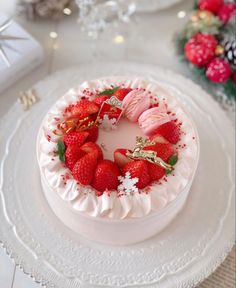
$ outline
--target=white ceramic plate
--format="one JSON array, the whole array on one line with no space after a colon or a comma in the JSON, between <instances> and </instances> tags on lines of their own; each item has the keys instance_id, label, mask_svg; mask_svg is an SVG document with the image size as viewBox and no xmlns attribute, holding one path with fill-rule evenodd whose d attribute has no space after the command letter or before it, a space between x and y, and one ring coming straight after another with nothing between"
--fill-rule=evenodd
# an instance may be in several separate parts
<instances>
[{"instance_id":1,"label":"white ceramic plate","mask_svg":"<svg viewBox=\"0 0 236 288\"><path fill-rule=\"evenodd\" d=\"M153 65L130 63L103 63L93 65L83 66L59 72L35 85L36 91L42 100L25 113L17 102L0 122L0 155L1 163L0 186L0 238L8 253L22 269L36 280L47 287L69 288L86 287L156 287L160 288L181 287L193 287L210 274L224 259L234 242L234 214L235 210L234 173L234 129L225 114L211 98L196 85L181 76ZM104 246L79 237L60 222L52 212L46 202L41 189L35 151L36 137L42 118L53 103L70 88L85 80L110 75L140 75L163 83L167 88L171 89L193 116L199 131L201 149L199 167L187 204L182 212L170 226L161 233L145 242L125 247Z\"/></svg>"}]
</instances>

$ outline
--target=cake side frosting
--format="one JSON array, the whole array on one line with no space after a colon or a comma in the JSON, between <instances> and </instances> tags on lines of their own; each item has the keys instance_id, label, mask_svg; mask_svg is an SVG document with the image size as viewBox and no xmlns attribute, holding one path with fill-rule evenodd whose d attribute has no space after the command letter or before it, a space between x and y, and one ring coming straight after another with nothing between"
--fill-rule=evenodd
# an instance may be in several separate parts
<instances>
[{"instance_id":1,"label":"cake side frosting","mask_svg":"<svg viewBox=\"0 0 236 288\"><path fill-rule=\"evenodd\" d=\"M197 165L198 155L198 138L197 133L191 120L178 103L175 98L162 88L159 84L152 83L140 78L111 77L87 82L85 82L76 89L72 89L61 98L59 99L46 116L41 126L38 139L37 152L39 164L42 176L50 187L64 200L68 202L72 209L85 213L90 216L117 219L132 218L141 217L163 208L175 199L178 195L192 180ZM85 186L78 183L72 176L70 171L55 155L56 146L59 138L53 131L63 117L63 111L67 106L76 102L85 95L85 91L91 92L102 91L114 85L128 87L133 89L138 88L144 89L157 98L161 107L167 105L169 109L182 124L181 128L182 132L181 140L178 144L178 160L173 173L163 178L159 183L153 183L146 188L140 190L136 193L122 195L118 195L117 191L109 191L104 193L98 197L95 190L90 186ZM148 130L148 123L144 123L144 124ZM163 118L158 121L167 121ZM133 116L131 112L129 114Z\"/></svg>"}]
</instances>

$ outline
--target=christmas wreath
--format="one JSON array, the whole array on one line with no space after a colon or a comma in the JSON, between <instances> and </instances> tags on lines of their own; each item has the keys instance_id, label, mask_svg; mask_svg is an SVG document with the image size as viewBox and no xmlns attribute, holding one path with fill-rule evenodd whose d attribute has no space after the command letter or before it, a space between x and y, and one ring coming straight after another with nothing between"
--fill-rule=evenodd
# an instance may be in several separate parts
<instances>
[{"instance_id":1,"label":"christmas wreath","mask_svg":"<svg viewBox=\"0 0 236 288\"><path fill-rule=\"evenodd\" d=\"M227 107L235 107L236 93L236 5L235 1L212 0L198 0L195 4L194 10L189 20L177 38L177 42L178 52L181 57L189 66L203 85L208 91L210 90L215 97L222 102L227 103Z\"/></svg>"}]
</instances>

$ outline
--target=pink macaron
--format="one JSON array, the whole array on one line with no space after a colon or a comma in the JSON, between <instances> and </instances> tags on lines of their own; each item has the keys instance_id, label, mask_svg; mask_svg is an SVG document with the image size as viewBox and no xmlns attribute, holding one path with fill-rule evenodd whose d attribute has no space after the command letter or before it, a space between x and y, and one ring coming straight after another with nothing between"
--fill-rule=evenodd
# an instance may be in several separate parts
<instances>
[{"instance_id":1,"label":"pink macaron","mask_svg":"<svg viewBox=\"0 0 236 288\"><path fill-rule=\"evenodd\" d=\"M172 119L172 117L168 114L165 106L161 106L163 107L154 107L149 109L142 113L138 120L140 128L144 134L149 136L152 135L153 131L160 126L167 122L171 121Z\"/></svg>"},{"instance_id":2,"label":"pink macaron","mask_svg":"<svg viewBox=\"0 0 236 288\"><path fill-rule=\"evenodd\" d=\"M150 107L150 98L148 92L141 90L133 90L126 95L123 101L122 108L123 106L124 111L124 115L132 122L137 122L140 115L146 110Z\"/></svg>"}]
</instances>

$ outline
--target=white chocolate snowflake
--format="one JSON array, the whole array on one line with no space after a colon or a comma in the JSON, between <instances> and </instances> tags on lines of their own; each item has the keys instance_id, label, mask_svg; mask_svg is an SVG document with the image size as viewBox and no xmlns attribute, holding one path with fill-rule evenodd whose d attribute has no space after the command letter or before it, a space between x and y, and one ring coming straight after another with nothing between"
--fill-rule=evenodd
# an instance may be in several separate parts
<instances>
[{"instance_id":1,"label":"white chocolate snowflake","mask_svg":"<svg viewBox=\"0 0 236 288\"><path fill-rule=\"evenodd\" d=\"M111 120L108 116L108 115L105 114L103 118L104 119L99 119L100 128L101 128L107 131L114 130L117 128L116 123L117 123L117 119L115 118L111 118Z\"/></svg>"},{"instance_id":2,"label":"white chocolate snowflake","mask_svg":"<svg viewBox=\"0 0 236 288\"><path fill-rule=\"evenodd\" d=\"M140 180L136 177L135 178L131 178L130 172L126 172L125 177L119 176L118 178L121 183L118 187L118 191L121 191L125 193L126 194L132 194L138 192L138 189L135 184Z\"/></svg>"}]
</instances>

